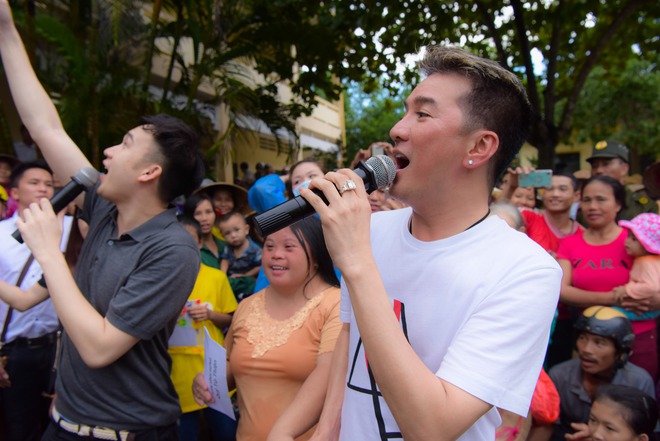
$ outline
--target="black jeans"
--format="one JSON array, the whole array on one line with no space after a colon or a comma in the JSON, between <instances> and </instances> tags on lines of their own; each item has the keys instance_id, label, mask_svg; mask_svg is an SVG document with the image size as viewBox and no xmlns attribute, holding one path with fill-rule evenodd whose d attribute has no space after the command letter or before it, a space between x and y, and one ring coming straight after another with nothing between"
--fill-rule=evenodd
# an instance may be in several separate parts
<instances>
[{"instance_id":1,"label":"black jeans","mask_svg":"<svg viewBox=\"0 0 660 441\"><path fill-rule=\"evenodd\" d=\"M8 441L38 441L49 423L48 411L51 399L43 395L48 387L55 355L56 344L54 343L38 347L30 348L22 346L5 346L2 351L3 355L7 356L7 364L5 368L9 376L11 386L7 388L0 388L0 410L3 420L4 433L0 433L0 439Z\"/></svg>"},{"instance_id":2,"label":"black jeans","mask_svg":"<svg viewBox=\"0 0 660 441\"><path fill-rule=\"evenodd\" d=\"M136 431L135 436L131 441L179 441L177 425L172 423L172 425L164 427ZM88 437L82 437L64 430L51 420L49 425L40 441L79 441L83 440L87 441L95 439Z\"/></svg>"}]
</instances>

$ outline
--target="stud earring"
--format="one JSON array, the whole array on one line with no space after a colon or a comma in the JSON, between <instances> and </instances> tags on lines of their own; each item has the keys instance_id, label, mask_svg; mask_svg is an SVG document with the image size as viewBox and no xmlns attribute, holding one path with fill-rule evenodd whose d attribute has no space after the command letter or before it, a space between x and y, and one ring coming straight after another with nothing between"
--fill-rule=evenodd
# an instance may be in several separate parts
<instances>
[{"instance_id":1,"label":"stud earring","mask_svg":"<svg viewBox=\"0 0 660 441\"><path fill-rule=\"evenodd\" d=\"M470 165L470 166L474 164L473 160L469 159L471 160L468 160L468 165Z\"/></svg>"}]
</instances>

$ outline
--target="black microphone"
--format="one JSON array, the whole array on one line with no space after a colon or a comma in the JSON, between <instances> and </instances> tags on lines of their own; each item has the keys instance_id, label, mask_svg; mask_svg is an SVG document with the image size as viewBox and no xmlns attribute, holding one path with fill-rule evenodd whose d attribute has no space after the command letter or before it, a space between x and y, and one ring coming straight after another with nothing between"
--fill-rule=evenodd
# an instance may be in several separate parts
<instances>
[{"instance_id":1,"label":"black microphone","mask_svg":"<svg viewBox=\"0 0 660 441\"><path fill-rule=\"evenodd\" d=\"M67 206L71 202L82 192L87 190L93 186L97 181L100 173L91 167L82 167L75 175L71 177L71 181L67 184L50 199L51 204L55 213L57 213ZM12 234L12 237L20 243L24 243L20 233L20 232L17 228Z\"/></svg>"},{"instance_id":2,"label":"black microphone","mask_svg":"<svg viewBox=\"0 0 660 441\"><path fill-rule=\"evenodd\" d=\"M290 225L314 213L314 207L300 195L254 217L254 225L257 232L264 237ZM368 194L377 189L383 188L391 184L395 178L396 168L394 161L386 155L377 155L360 162L354 171L363 181ZM326 204L328 203L322 192L317 189L311 190L323 199Z\"/></svg>"}]
</instances>

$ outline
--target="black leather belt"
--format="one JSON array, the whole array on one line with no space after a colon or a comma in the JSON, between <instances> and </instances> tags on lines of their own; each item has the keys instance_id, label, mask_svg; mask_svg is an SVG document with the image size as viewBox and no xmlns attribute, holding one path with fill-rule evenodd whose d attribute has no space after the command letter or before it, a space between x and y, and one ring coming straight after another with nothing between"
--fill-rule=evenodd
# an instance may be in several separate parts
<instances>
[{"instance_id":1,"label":"black leather belt","mask_svg":"<svg viewBox=\"0 0 660 441\"><path fill-rule=\"evenodd\" d=\"M34 349L46 347L54 344L57 340L57 332L53 332L39 337L34 338L18 337L12 341L4 344L3 347L10 348L21 348Z\"/></svg>"}]
</instances>

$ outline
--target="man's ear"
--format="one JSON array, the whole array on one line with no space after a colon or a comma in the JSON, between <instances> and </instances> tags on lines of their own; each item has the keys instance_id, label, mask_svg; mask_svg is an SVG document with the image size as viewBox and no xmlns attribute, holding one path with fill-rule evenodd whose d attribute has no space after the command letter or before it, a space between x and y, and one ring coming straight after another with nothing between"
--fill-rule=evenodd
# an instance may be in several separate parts
<instances>
[{"instance_id":1,"label":"man's ear","mask_svg":"<svg viewBox=\"0 0 660 441\"><path fill-rule=\"evenodd\" d=\"M494 132L486 130L481 130L474 133L474 135L470 137L471 141L471 144L463 162L465 167L470 168L474 168L486 164L496 153L499 147L499 140L498 135Z\"/></svg>"},{"instance_id":2,"label":"man's ear","mask_svg":"<svg viewBox=\"0 0 660 441\"><path fill-rule=\"evenodd\" d=\"M157 164L150 164L144 168L138 179L139 182L148 182L158 178L162 175L162 167Z\"/></svg>"}]
</instances>

